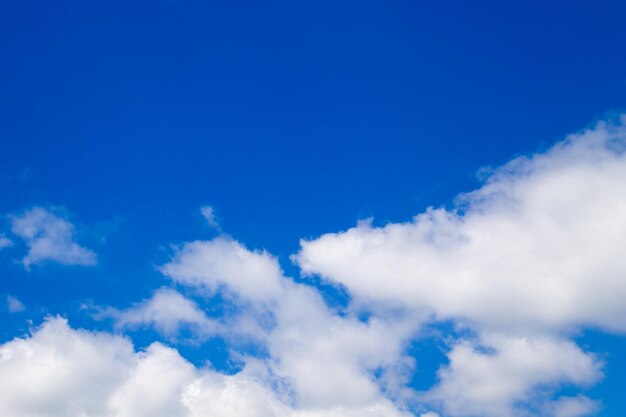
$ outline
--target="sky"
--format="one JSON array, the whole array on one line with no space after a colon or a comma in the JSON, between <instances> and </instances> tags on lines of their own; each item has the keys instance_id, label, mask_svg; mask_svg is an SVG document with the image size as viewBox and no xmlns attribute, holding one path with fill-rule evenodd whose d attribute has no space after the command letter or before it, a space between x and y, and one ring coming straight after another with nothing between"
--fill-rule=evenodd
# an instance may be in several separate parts
<instances>
[{"instance_id":1,"label":"sky","mask_svg":"<svg viewBox=\"0 0 626 417\"><path fill-rule=\"evenodd\" d=\"M1 4L0 23L0 415L8 417L232 417L622 417L626 412L622 381L626 372L626 107L626 3L619 1L582 2L488 1L266 1L68 1L61 3L25 0Z\"/></svg>"}]
</instances>

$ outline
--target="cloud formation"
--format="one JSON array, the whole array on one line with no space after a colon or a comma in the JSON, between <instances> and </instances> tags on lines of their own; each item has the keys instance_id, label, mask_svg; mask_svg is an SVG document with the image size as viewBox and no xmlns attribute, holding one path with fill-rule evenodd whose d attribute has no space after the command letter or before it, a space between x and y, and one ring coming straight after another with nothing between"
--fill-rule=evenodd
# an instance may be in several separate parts
<instances>
[{"instance_id":1,"label":"cloud formation","mask_svg":"<svg viewBox=\"0 0 626 417\"><path fill-rule=\"evenodd\" d=\"M382 401L381 389L372 372L378 369L390 374L397 370L397 364L407 362L402 353L403 342L409 339L412 327L403 321L394 322L375 319L365 323L352 316L340 317L329 309L318 292L308 286L296 283L284 276L276 259L266 252L250 250L225 235L209 241L198 241L185 244L161 270L176 283L184 285L208 297L220 291L236 308L234 315L223 318L228 333L225 337L248 337L260 344L270 358L266 364L274 374L285 380L296 404L313 409L326 409L362 407Z\"/></svg>"},{"instance_id":2,"label":"cloud formation","mask_svg":"<svg viewBox=\"0 0 626 417\"><path fill-rule=\"evenodd\" d=\"M263 365L253 361L242 371L234 375L226 375L208 368L198 368L189 363L174 350L158 343L153 343L143 351L136 352L128 339L103 333L71 329L63 319L51 318L29 337L15 339L0 346L0 414L7 417L62 417L83 415L93 417L197 417L210 416L235 417L407 417L383 399L362 406L350 407L337 406L327 409L304 408L282 400L273 387L272 376Z\"/></svg>"},{"instance_id":3,"label":"cloud formation","mask_svg":"<svg viewBox=\"0 0 626 417\"><path fill-rule=\"evenodd\" d=\"M208 225L212 228L218 230L220 229L220 225L216 215L215 216L215 211L213 207L211 206L204 206L202 207L201 207L200 211L202 215L205 219Z\"/></svg>"},{"instance_id":4,"label":"cloud formation","mask_svg":"<svg viewBox=\"0 0 626 417\"><path fill-rule=\"evenodd\" d=\"M581 351L573 342L546 337L505 337L500 335L490 339L488 345L493 351L485 351L467 341L462 341L455 345L448 354L450 364L439 371L439 382L426 396L426 400L441 404L445 415L497 417L513 415L516 404L523 403L531 409L536 408L538 404L545 409L554 407L552 403L541 404L542 398L550 388L558 387L563 384L583 386L587 386L599 380L602 376L601 369L603 364L592 355ZM578 415L585 415L593 401L581 396L576 400L576 404L588 404ZM573 413L572 399L558 399L558 408L567 408ZM538 392L534 389L539 386L544 388Z\"/></svg>"},{"instance_id":5,"label":"cloud formation","mask_svg":"<svg viewBox=\"0 0 626 417\"><path fill-rule=\"evenodd\" d=\"M327 234L313 240L301 242L302 249L294 258L304 273L318 275L331 282L345 286L353 297L353 309L371 309L398 308L430 315L434 321L450 320L477 333L476 340L457 340L448 354L450 365L441 369L439 384L425 397L437 399L449 416L483 415L506 416L524 414L516 405L527 400L530 392L559 381L583 385L597 380L599 363L564 339L576 329L592 327L618 333L626 332L626 258L623 253L626 242L626 116L616 124L602 123L581 133L572 135L545 152L516 159L493 171L481 188L459 196L455 209L430 208L409 222L375 227L365 221L345 232ZM578 409L582 415L591 411L590 402L562 399L560 407L571 415ZM565 372L576 364L586 364L581 374ZM516 362L525 363L535 376L528 378ZM481 353L472 345L485 346L490 353Z\"/></svg>"},{"instance_id":6,"label":"cloud formation","mask_svg":"<svg viewBox=\"0 0 626 417\"><path fill-rule=\"evenodd\" d=\"M36 207L18 215L11 216L11 229L14 234L22 239L28 247L28 253L22 260L23 265L27 268L34 265L49 261L67 265L82 265L87 266L96 264L97 260L96 254L91 250L80 245L74 241L74 226L66 220L41 207Z\"/></svg>"},{"instance_id":7,"label":"cloud formation","mask_svg":"<svg viewBox=\"0 0 626 417\"><path fill-rule=\"evenodd\" d=\"M216 332L215 325L195 303L174 290L166 288L159 288L152 297L123 310L111 308L105 310L97 316L104 317L110 317L114 319L116 327L120 329L129 328L135 328L151 326L164 335L173 338L177 336L182 327L188 327L197 335L206 335Z\"/></svg>"},{"instance_id":8,"label":"cloud formation","mask_svg":"<svg viewBox=\"0 0 626 417\"><path fill-rule=\"evenodd\" d=\"M409 222L376 227L370 222L360 222L355 228L302 241L300 250L293 258L304 274L316 275L350 293L346 307L330 307L316 286L286 276L277 259L266 251L251 249L225 234L207 241L193 241L177 246L170 260L159 268L171 283L128 308L105 310L120 330L149 325L173 341L182 327L190 330L198 337L221 337L243 368L231 375L189 363L175 349L156 342L137 352L129 340L118 335L72 329L63 318L51 318L28 336L0 345L0 415L11 417L52 417L74 415L113 417L171 416L276 417L544 417L582 417L596 413L602 404L586 396L584 390L603 378L603 360L576 344L572 336L582 329L592 328L620 334L626 332L626 256L626 135L626 117L616 124L605 123L571 136L545 152L516 159L491 172L479 189L459 196L454 209L430 208ZM47 260L94 258L96 254L74 243L71 224L40 208L12 219L13 232L26 240L30 248L24 266ZM444 339L448 361L439 368L433 386L419 393L409 383L421 358L410 356L409 343L427 335L423 326L443 323L454 329ZM218 317L209 317L205 309L219 302L225 311ZM48 247L65 248L57 253Z\"/></svg>"}]
</instances>

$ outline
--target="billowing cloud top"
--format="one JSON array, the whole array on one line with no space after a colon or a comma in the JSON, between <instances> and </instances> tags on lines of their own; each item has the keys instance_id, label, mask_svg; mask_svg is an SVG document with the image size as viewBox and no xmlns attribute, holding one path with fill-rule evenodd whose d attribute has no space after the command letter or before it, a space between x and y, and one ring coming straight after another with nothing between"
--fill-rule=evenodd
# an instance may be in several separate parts
<instances>
[{"instance_id":1,"label":"billowing cloud top","mask_svg":"<svg viewBox=\"0 0 626 417\"><path fill-rule=\"evenodd\" d=\"M626 331L626 304L622 301L626 290L626 186L626 129L621 125L616 126L602 123L595 128L573 136L544 153L517 159L494 171L481 189L459 196L457 207L451 210L431 208L407 223L373 227L365 222L345 232L328 234L311 241L301 241L302 249L295 259L305 273L318 274L331 281L345 285L355 297L366 302L373 300L431 312L439 319L460 319L482 329L536 331L561 330L576 326L596 326L612 331Z\"/></svg>"}]
</instances>

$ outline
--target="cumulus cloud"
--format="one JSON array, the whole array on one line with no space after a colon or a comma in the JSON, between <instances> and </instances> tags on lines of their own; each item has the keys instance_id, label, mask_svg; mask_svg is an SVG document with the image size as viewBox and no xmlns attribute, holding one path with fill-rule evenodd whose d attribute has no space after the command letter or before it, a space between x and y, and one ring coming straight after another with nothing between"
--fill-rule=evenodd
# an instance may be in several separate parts
<instances>
[{"instance_id":1,"label":"cumulus cloud","mask_svg":"<svg viewBox=\"0 0 626 417\"><path fill-rule=\"evenodd\" d=\"M208 368L198 368L185 360L175 350L158 343L151 344L146 350L137 352L127 339L113 335L71 329L64 319L56 318L49 320L29 337L15 339L0 346L0 414L7 417L59 417L64 416L117 417L158 417L162 416L199 417L203 416L242 417L402 417L408 415L395 409L391 403L383 399L357 407L347 408L339 406L327 409L301 407L277 395L277 391L267 388L275 384L264 367L252 364L236 375L225 375Z\"/></svg>"},{"instance_id":2,"label":"cumulus cloud","mask_svg":"<svg viewBox=\"0 0 626 417\"><path fill-rule=\"evenodd\" d=\"M586 386L600 380L602 363L592 355L583 352L572 342L547 337L539 338L510 337L499 335L492 335L487 338L487 346L477 346L468 341L458 342L448 354L449 365L439 370L439 382L427 395L427 399L441 403L446 416L463 416L506 417L518 414L519 403L524 403L524 409L532 408L545 394L534 390L539 385L557 387L562 384ZM567 409L576 407L568 401L562 400L558 408Z\"/></svg>"},{"instance_id":3,"label":"cumulus cloud","mask_svg":"<svg viewBox=\"0 0 626 417\"><path fill-rule=\"evenodd\" d=\"M403 342L408 340L413 326L403 321L393 322L378 320L363 322L352 316L341 317L329 310L319 293L306 285L298 284L283 275L277 260L266 252L249 250L240 243L223 236L209 241L198 241L185 244L161 270L175 282L211 294L220 291L240 307L239 317L230 317L225 329L230 333L251 336L263 345L270 358L268 363L273 373L287 380L299 405L319 409L352 408L380 401L382 388L372 375L374 370L383 369L391 373L397 370L396 364L405 360L402 354Z\"/></svg>"},{"instance_id":4,"label":"cumulus cloud","mask_svg":"<svg viewBox=\"0 0 626 417\"><path fill-rule=\"evenodd\" d=\"M187 326L197 335L204 336L215 332L216 323L209 319L201 309L193 302L174 290L166 288L161 288L155 292L152 297L124 310L110 308L103 311L99 316L104 317L110 317L114 319L117 328L132 328L152 326L158 331L168 337L176 337L182 327Z\"/></svg>"},{"instance_id":5,"label":"cumulus cloud","mask_svg":"<svg viewBox=\"0 0 626 417\"><path fill-rule=\"evenodd\" d=\"M283 291L282 273L277 261L266 252L249 251L239 243L227 237L222 236L210 241L197 241L188 243L178 250L173 260L162 267L161 271L175 282L193 287L213 294L222 289L228 290L231 295L236 295L256 301L270 301L276 299Z\"/></svg>"},{"instance_id":6,"label":"cumulus cloud","mask_svg":"<svg viewBox=\"0 0 626 417\"><path fill-rule=\"evenodd\" d=\"M0 346L0 414L7 417L66 416L74 415L105 416L108 411L107 399L114 393L135 360L131 343L127 340L105 334L71 330L62 319L54 319L49 321L30 337L25 339L15 339Z\"/></svg>"},{"instance_id":7,"label":"cumulus cloud","mask_svg":"<svg viewBox=\"0 0 626 417\"><path fill-rule=\"evenodd\" d=\"M485 355L466 343L454 344L449 353L450 365L440 371L440 382L428 395L443 402L446 415L514 415L516 403L525 401L533 389L560 381L580 384L595 380L598 363L568 342L554 342L577 329L593 327L620 333L626 332L626 258L622 253L626 243L626 116L616 123L600 123L595 127L568 137L544 153L518 158L493 171L479 189L459 196L454 209L430 208L409 222L375 227L370 222L362 222L352 229L301 242L301 250L294 258L305 274L315 274L346 287L353 298L352 309L398 308L431 315L432 320L451 320L461 327L468 327L484 338L489 334L501 334L507 336L493 345L496 353ZM586 401L569 402L562 400L561 410L592 409ZM582 375L564 373L567 366L586 364ZM516 361L527 365L536 376L527 379L522 369L510 365ZM526 361L544 356L546 360Z\"/></svg>"},{"instance_id":8,"label":"cumulus cloud","mask_svg":"<svg viewBox=\"0 0 626 417\"><path fill-rule=\"evenodd\" d=\"M468 320L481 327L509 330L513 327L550 329L584 325L601 327L613 331L626 331L624 295L626 291L626 259L621 252L626 243L626 157L623 151L626 146L626 127L600 124L595 129L571 136L545 153L517 159L494 172L482 188L459 197L456 209L431 208L414 218L412 222L375 227L364 222L345 232L328 234L311 241L302 241L302 249L296 258L304 272L317 274L347 286L354 296L368 300L386 301L417 309L426 309L442 319L451 318Z\"/></svg>"},{"instance_id":9,"label":"cumulus cloud","mask_svg":"<svg viewBox=\"0 0 626 417\"><path fill-rule=\"evenodd\" d=\"M74 241L74 226L66 220L41 207L36 207L19 215L11 216L11 229L14 234L24 240L28 247L28 253L21 261L26 268L47 261L68 265L94 265L97 261L96 254L91 250L81 246Z\"/></svg>"}]
</instances>

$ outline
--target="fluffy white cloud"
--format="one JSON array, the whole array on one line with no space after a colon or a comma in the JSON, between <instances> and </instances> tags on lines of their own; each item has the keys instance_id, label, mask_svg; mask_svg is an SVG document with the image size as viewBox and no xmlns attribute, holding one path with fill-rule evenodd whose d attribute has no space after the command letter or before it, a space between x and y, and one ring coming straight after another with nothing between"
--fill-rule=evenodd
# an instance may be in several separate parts
<instances>
[{"instance_id":1,"label":"fluffy white cloud","mask_svg":"<svg viewBox=\"0 0 626 417\"><path fill-rule=\"evenodd\" d=\"M104 317L112 317L115 321L116 328L132 328L148 326L153 326L160 332L169 337L176 337L181 327L188 326L198 335L207 335L216 332L216 323L208 318L202 310L193 302L174 290L161 288L150 298L134 305L130 309L120 310L110 308L103 311L99 316Z\"/></svg>"},{"instance_id":2,"label":"fluffy white cloud","mask_svg":"<svg viewBox=\"0 0 626 417\"><path fill-rule=\"evenodd\" d=\"M183 393L198 377L198 371L174 350L158 343L154 343L148 347L146 351L133 354L132 362L123 381L116 387L106 402L109 409L109 415L117 417L159 417L182 416L188 415L188 411L182 400Z\"/></svg>"},{"instance_id":3,"label":"fluffy white cloud","mask_svg":"<svg viewBox=\"0 0 626 417\"><path fill-rule=\"evenodd\" d=\"M235 295L259 302L268 302L277 298L283 292L282 272L276 260L267 253L250 251L237 242L227 237L219 237L210 241L197 241L185 244L176 254L173 260L162 267L161 271L175 282L197 288L212 294L225 288L231 295Z\"/></svg>"},{"instance_id":4,"label":"fluffy white cloud","mask_svg":"<svg viewBox=\"0 0 626 417\"><path fill-rule=\"evenodd\" d=\"M21 260L26 268L47 261L51 261L67 265L94 265L97 261L96 254L91 250L83 247L74 241L74 226L66 220L41 207L36 207L19 215L11 216L11 228L13 233L25 241L28 247L28 254Z\"/></svg>"},{"instance_id":5,"label":"fluffy white cloud","mask_svg":"<svg viewBox=\"0 0 626 417\"><path fill-rule=\"evenodd\" d=\"M551 338L528 338L491 335L484 342L487 346L477 346L468 341L462 341L456 344L448 354L450 364L439 371L439 384L427 393L427 399L442 404L446 416L465 416L504 417L524 414L528 408L532 408L545 394L534 390L538 385L557 388L560 384L577 385L588 385L594 383L602 376L601 371L602 364L591 355L583 352L572 342ZM566 401L560 403L558 408L564 410L579 406ZM519 408L519 403L523 404L523 408Z\"/></svg>"},{"instance_id":6,"label":"fluffy white cloud","mask_svg":"<svg viewBox=\"0 0 626 417\"><path fill-rule=\"evenodd\" d=\"M62 319L54 319L49 321L28 339L16 339L0 346L0 414L7 417L98 416L106 416L108 412L108 405L106 401L123 381L128 369L132 366L134 355L131 343L125 339L104 334L96 334L71 330Z\"/></svg>"},{"instance_id":7,"label":"fluffy white cloud","mask_svg":"<svg viewBox=\"0 0 626 417\"><path fill-rule=\"evenodd\" d=\"M349 407L368 403L379 397L382 389L397 390L395 386L383 387L380 381L373 378L373 371L380 370L392 373L399 371L412 371L412 362L403 357L404 342L410 338L412 326L404 321L395 322L372 319L364 323L351 316L340 317L329 311L317 293L304 286L292 285L275 311L276 325L268 335L268 348L273 360L272 366L275 372L288 378L292 381L298 400L302 405L328 408L336 406ZM398 392L390 392L389 395L400 396ZM397 368L399 364L406 366Z\"/></svg>"},{"instance_id":8,"label":"fluffy white cloud","mask_svg":"<svg viewBox=\"0 0 626 417\"><path fill-rule=\"evenodd\" d=\"M198 417L204 416L241 417L407 417L383 398L359 407L337 407L322 409L300 407L288 400L276 389L267 388L275 385L271 375L253 361L239 374L225 375L208 368L196 368L172 349L155 342L144 351L136 352L129 341L122 337L70 329L65 319L51 319L27 338L15 339L0 346L0 414L7 417L54 417L77 416L102 417L157 417L161 416Z\"/></svg>"},{"instance_id":9,"label":"fluffy white cloud","mask_svg":"<svg viewBox=\"0 0 626 417\"><path fill-rule=\"evenodd\" d=\"M516 402L530 400L529 393L544 386L560 382L579 384L594 380L599 365L569 342L559 341L570 332L581 327L594 327L620 333L626 331L626 258L622 254L626 241L626 116L617 124L600 123L592 129L570 136L546 152L516 159L491 173L480 189L459 196L455 209L430 208L409 222L375 227L368 221L344 232L326 234L317 239L301 242L301 250L294 258L304 273L318 275L329 281L344 285L353 297L352 309L362 308L378 312L391 307L433 316L433 320L452 320L458 325L472 328L483 340L490 334L498 333L506 336L502 341L491 341L495 354L484 354L465 343L455 345L450 352L450 366L441 370L439 384L425 397L439 400L449 415L514 415ZM592 412L592 401L565 400L534 405L546 415ZM531 369L534 376L527 375L515 362Z\"/></svg>"},{"instance_id":10,"label":"fluffy white cloud","mask_svg":"<svg viewBox=\"0 0 626 417\"><path fill-rule=\"evenodd\" d=\"M199 241L186 244L175 255L171 262L162 267L162 271L176 282L210 293L221 291L229 296L240 308L239 317L229 317L225 328L231 335L250 335L264 346L270 356L269 365L273 373L288 380L296 400L303 407L326 409L361 407L381 399L381 385L372 375L373 371L383 369L389 373L397 371L397 362L408 362L402 355L403 343L409 339L414 325L405 321L391 322L374 319L366 323L351 316L341 317L329 310L318 292L305 285L297 284L283 275L276 259L266 252L252 251L230 238L219 237L210 241Z\"/></svg>"},{"instance_id":11,"label":"fluffy white cloud","mask_svg":"<svg viewBox=\"0 0 626 417\"><path fill-rule=\"evenodd\" d=\"M387 225L379 228L363 223L345 232L325 235L312 241L302 241L302 249L296 258L303 270L346 285L352 294L361 299L383 301L431 311L441 319L452 318L468 320L481 327L509 330L513 327L560 329L570 326L591 325L615 331L626 331L626 305L623 301L626 291L626 259L621 251L626 245L626 158L626 127L601 124L594 129L570 137L545 153L515 160L494 172L481 189L459 197L459 206L453 210L431 208L408 223Z\"/></svg>"}]
</instances>

